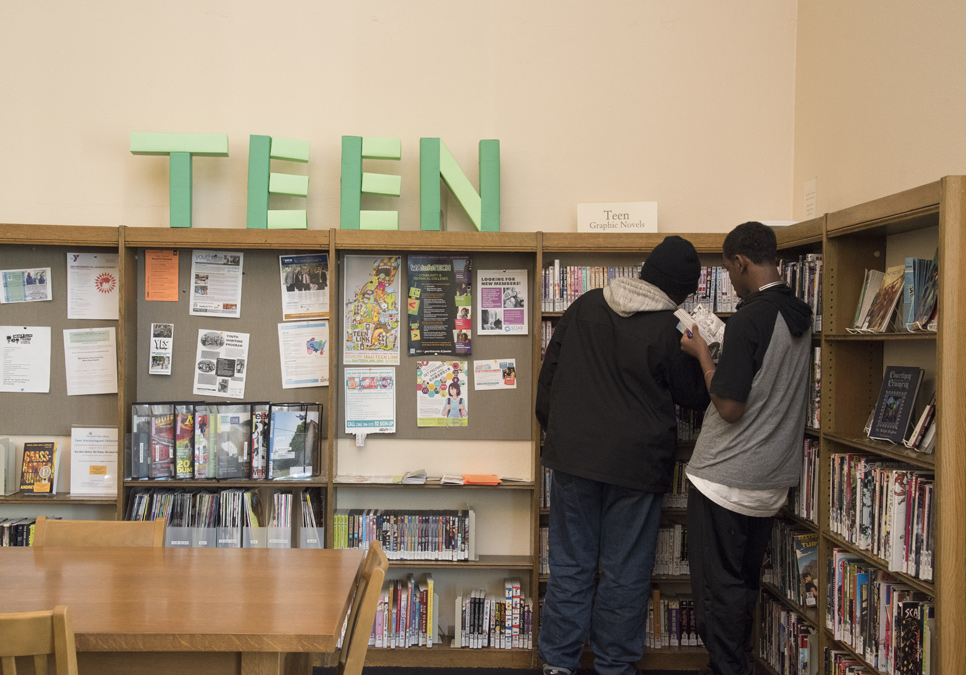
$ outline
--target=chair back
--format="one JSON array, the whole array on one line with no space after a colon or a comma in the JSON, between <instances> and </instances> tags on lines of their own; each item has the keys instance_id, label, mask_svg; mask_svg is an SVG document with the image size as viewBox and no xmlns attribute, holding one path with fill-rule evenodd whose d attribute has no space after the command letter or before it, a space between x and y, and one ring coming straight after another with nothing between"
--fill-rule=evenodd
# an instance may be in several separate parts
<instances>
[{"instance_id":1,"label":"chair back","mask_svg":"<svg viewBox=\"0 0 966 675\"><path fill-rule=\"evenodd\" d=\"M78 671L74 635L70 610L65 606L57 606L55 610L6 614L0 614L0 672L4 675L17 675L16 659L32 657L33 663L33 672L39 675L48 675L48 655L54 655L57 675L77 675Z\"/></svg>"},{"instance_id":2,"label":"chair back","mask_svg":"<svg viewBox=\"0 0 966 675\"><path fill-rule=\"evenodd\" d=\"M33 546L84 547L164 547L166 521L162 519L151 521L105 521L48 519L44 516L39 516L36 521L33 542Z\"/></svg>"},{"instance_id":3,"label":"chair back","mask_svg":"<svg viewBox=\"0 0 966 675\"><path fill-rule=\"evenodd\" d=\"M358 582L350 610L343 644L340 654L338 671L339 675L360 675L362 671L374 620L379 597L388 567L388 559L378 542L374 540L370 545Z\"/></svg>"}]
</instances>

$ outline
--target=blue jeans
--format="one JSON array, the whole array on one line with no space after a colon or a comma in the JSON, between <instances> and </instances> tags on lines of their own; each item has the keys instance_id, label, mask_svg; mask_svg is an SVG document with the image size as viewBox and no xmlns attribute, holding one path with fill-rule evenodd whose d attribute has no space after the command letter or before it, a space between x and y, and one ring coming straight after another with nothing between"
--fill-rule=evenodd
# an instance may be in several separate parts
<instances>
[{"instance_id":1,"label":"blue jeans","mask_svg":"<svg viewBox=\"0 0 966 675\"><path fill-rule=\"evenodd\" d=\"M633 675L643 654L646 611L663 495L621 487L579 477L555 470L553 474L549 523L549 554L550 572L539 634L539 654L544 664L577 671L583 645L588 641L596 657L595 670L601 675ZM599 583L594 584L599 565Z\"/></svg>"}]
</instances>

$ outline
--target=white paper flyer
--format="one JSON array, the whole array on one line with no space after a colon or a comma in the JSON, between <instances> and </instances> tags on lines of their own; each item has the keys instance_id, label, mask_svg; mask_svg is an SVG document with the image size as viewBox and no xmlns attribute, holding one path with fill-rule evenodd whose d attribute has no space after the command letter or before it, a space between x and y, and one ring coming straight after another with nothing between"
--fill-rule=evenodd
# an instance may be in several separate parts
<instances>
[{"instance_id":1,"label":"white paper flyer","mask_svg":"<svg viewBox=\"0 0 966 675\"><path fill-rule=\"evenodd\" d=\"M193 393L197 395L240 399L244 398L248 358L249 334L223 331L199 329L195 363L195 371Z\"/></svg>"},{"instance_id":2,"label":"white paper flyer","mask_svg":"<svg viewBox=\"0 0 966 675\"><path fill-rule=\"evenodd\" d=\"M116 427L71 427L70 464L70 494L75 495L102 496L115 496L117 492L118 431Z\"/></svg>"},{"instance_id":3,"label":"white paper flyer","mask_svg":"<svg viewBox=\"0 0 966 675\"><path fill-rule=\"evenodd\" d=\"M327 320L278 324L278 331L282 384L283 388L297 388L327 386L329 382L329 325Z\"/></svg>"},{"instance_id":4,"label":"white paper flyer","mask_svg":"<svg viewBox=\"0 0 966 675\"><path fill-rule=\"evenodd\" d=\"M50 393L51 331L50 327L24 326L0 326L0 392L33 393Z\"/></svg>"},{"instance_id":5,"label":"white paper flyer","mask_svg":"<svg viewBox=\"0 0 966 675\"><path fill-rule=\"evenodd\" d=\"M499 359L495 360L474 360L474 389L479 390L516 389L517 380L515 359Z\"/></svg>"},{"instance_id":6,"label":"white paper flyer","mask_svg":"<svg viewBox=\"0 0 966 675\"><path fill-rule=\"evenodd\" d=\"M304 254L302 255L281 255L279 259L283 320L292 321L317 319L329 316L328 266L328 254Z\"/></svg>"},{"instance_id":7,"label":"white paper flyer","mask_svg":"<svg viewBox=\"0 0 966 675\"><path fill-rule=\"evenodd\" d=\"M375 433L396 433L396 411L395 368L345 368L345 431L349 434L365 435Z\"/></svg>"},{"instance_id":8,"label":"white paper flyer","mask_svg":"<svg viewBox=\"0 0 966 675\"><path fill-rule=\"evenodd\" d=\"M243 253L205 250L192 250L190 308L189 315L210 316L226 318L239 318L241 310L243 258Z\"/></svg>"},{"instance_id":9,"label":"white paper flyer","mask_svg":"<svg viewBox=\"0 0 966 675\"><path fill-rule=\"evenodd\" d=\"M152 323L149 353L149 375L171 375L173 348L173 340L174 324L166 323Z\"/></svg>"},{"instance_id":10,"label":"white paper flyer","mask_svg":"<svg viewBox=\"0 0 966 675\"><path fill-rule=\"evenodd\" d=\"M117 353L114 327L66 330L63 331L67 388L67 395L88 395L117 393Z\"/></svg>"},{"instance_id":11,"label":"white paper flyer","mask_svg":"<svg viewBox=\"0 0 966 675\"><path fill-rule=\"evenodd\" d=\"M119 255L115 253L85 253L67 252L68 319L119 320L118 290L119 269L118 264Z\"/></svg>"}]
</instances>

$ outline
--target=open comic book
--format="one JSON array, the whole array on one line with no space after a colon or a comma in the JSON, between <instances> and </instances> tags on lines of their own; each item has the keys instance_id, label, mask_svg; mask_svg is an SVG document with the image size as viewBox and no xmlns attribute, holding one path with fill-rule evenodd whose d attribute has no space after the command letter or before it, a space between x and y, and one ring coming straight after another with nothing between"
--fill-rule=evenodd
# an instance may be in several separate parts
<instances>
[{"instance_id":1,"label":"open comic book","mask_svg":"<svg viewBox=\"0 0 966 675\"><path fill-rule=\"evenodd\" d=\"M702 305L696 305L690 313L680 307L674 313L680 322L677 327L682 334L689 330L693 324L697 324L701 335L707 342L712 359L716 363L718 359L723 341L725 326L724 322Z\"/></svg>"}]
</instances>

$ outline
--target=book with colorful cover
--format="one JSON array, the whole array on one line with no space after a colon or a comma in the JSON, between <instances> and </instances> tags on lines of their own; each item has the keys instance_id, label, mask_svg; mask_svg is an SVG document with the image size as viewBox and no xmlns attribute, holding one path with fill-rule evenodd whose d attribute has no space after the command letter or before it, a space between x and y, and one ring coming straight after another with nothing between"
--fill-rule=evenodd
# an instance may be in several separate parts
<instances>
[{"instance_id":1,"label":"book with colorful cover","mask_svg":"<svg viewBox=\"0 0 966 675\"><path fill-rule=\"evenodd\" d=\"M194 477L194 403L181 403L174 406L175 414L175 458L176 462L175 475L176 479L190 479Z\"/></svg>"},{"instance_id":2,"label":"book with colorful cover","mask_svg":"<svg viewBox=\"0 0 966 675\"><path fill-rule=\"evenodd\" d=\"M24 447L20 485L20 489L23 494L51 496L56 493L56 476L57 444L53 442L25 442Z\"/></svg>"},{"instance_id":3,"label":"book with colorful cover","mask_svg":"<svg viewBox=\"0 0 966 675\"><path fill-rule=\"evenodd\" d=\"M169 479L175 476L175 423L174 406L169 403L151 405L151 463L149 477L153 479Z\"/></svg>"},{"instance_id":4,"label":"book with colorful cover","mask_svg":"<svg viewBox=\"0 0 966 675\"><path fill-rule=\"evenodd\" d=\"M252 428L251 473L251 479L267 479L267 467L270 438L269 432L270 420L270 403L252 403L251 424Z\"/></svg>"},{"instance_id":5,"label":"book with colorful cover","mask_svg":"<svg viewBox=\"0 0 966 675\"><path fill-rule=\"evenodd\" d=\"M799 577L799 602L806 607L817 607L818 593L817 585L818 577L818 564L817 560L818 546L818 533L802 533L794 535L794 545L797 562L797 569Z\"/></svg>"}]
</instances>

